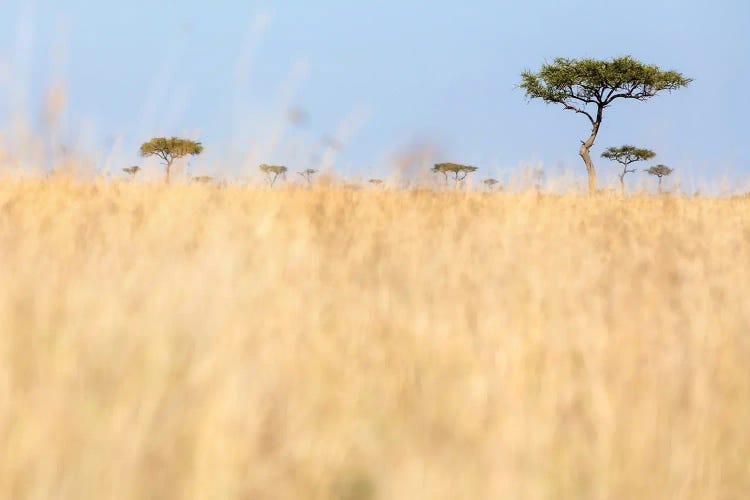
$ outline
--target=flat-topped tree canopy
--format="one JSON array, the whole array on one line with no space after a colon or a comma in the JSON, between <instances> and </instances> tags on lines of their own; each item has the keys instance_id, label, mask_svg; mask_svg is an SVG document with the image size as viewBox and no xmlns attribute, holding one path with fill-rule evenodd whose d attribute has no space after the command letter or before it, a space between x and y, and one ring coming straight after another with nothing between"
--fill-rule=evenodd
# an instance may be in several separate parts
<instances>
[{"instance_id":1,"label":"flat-topped tree canopy","mask_svg":"<svg viewBox=\"0 0 750 500\"><path fill-rule=\"evenodd\" d=\"M590 150L594 143L602 122L604 110L618 99L645 101L664 91L668 92L687 86L693 80L674 70L662 70L654 65L645 64L628 55L608 60L556 58L552 64L544 64L538 72L526 71L521 73L522 80L520 85L529 99L540 99L547 103L560 104L566 109L585 116L590 121L592 128L589 138L582 142L579 152L586 166L589 178L589 189L593 192L596 187L596 171L590 156Z\"/></svg>"},{"instance_id":2,"label":"flat-topped tree canopy","mask_svg":"<svg viewBox=\"0 0 750 500\"><path fill-rule=\"evenodd\" d=\"M593 124L596 120L595 114L588 111L589 105L607 107L618 98L633 99L644 101L663 91L672 91L688 85L692 80L673 70L665 71L654 65L645 64L629 56L606 60L556 58L553 64L544 64L539 72L523 71L521 87L526 91L526 95L531 99L539 98L548 103L562 104L565 108L586 115Z\"/></svg>"},{"instance_id":3,"label":"flat-topped tree canopy","mask_svg":"<svg viewBox=\"0 0 750 500\"><path fill-rule=\"evenodd\" d=\"M174 160L180 158L190 155L198 155L203 152L203 147L200 142L173 137L171 138L157 137L141 145L140 151L142 156L156 156L162 159L169 164Z\"/></svg>"},{"instance_id":4,"label":"flat-topped tree canopy","mask_svg":"<svg viewBox=\"0 0 750 500\"><path fill-rule=\"evenodd\" d=\"M646 169L646 172L651 175L658 177L658 187L660 194L662 191L662 179L664 176L668 176L675 170L663 164L659 164Z\"/></svg>"},{"instance_id":5,"label":"flat-topped tree canopy","mask_svg":"<svg viewBox=\"0 0 750 500\"><path fill-rule=\"evenodd\" d=\"M634 162L648 160L654 158L656 153L648 149L640 148L630 145L625 145L620 147L610 147L603 152L601 156L612 161L615 161L624 165L628 165Z\"/></svg>"},{"instance_id":6,"label":"flat-topped tree canopy","mask_svg":"<svg viewBox=\"0 0 750 500\"><path fill-rule=\"evenodd\" d=\"M439 163L434 165L433 172L463 172L470 173L475 171L479 168L472 166L465 165L454 163Z\"/></svg>"},{"instance_id":7,"label":"flat-topped tree canopy","mask_svg":"<svg viewBox=\"0 0 750 500\"><path fill-rule=\"evenodd\" d=\"M265 173L272 188L275 183L278 177L285 175L288 170L286 166L261 164L259 167L260 170Z\"/></svg>"},{"instance_id":8,"label":"flat-topped tree canopy","mask_svg":"<svg viewBox=\"0 0 750 500\"><path fill-rule=\"evenodd\" d=\"M186 156L196 156L202 153L204 149L200 142L174 137L169 138L157 137L141 145L140 152L143 157L156 156L162 159L164 162L166 173L166 181L169 182L171 168L174 160L182 158Z\"/></svg>"},{"instance_id":9,"label":"flat-topped tree canopy","mask_svg":"<svg viewBox=\"0 0 750 500\"><path fill-rule=\"evenodd\" d=\"M653 166L647 169L646 171L648 174L656 176L660 178L669 175L675 170L665 165L659 164L660 165Z\"/></svg>"},{"instance_id":10,"label":"flat-topped tree canopy","mask_svg":"<svg viewBox=\"0 0 750 500\"><path fill-rule=\"evenodd\" d=\"M636 168L629 168L630 164L636 162L643 161L654 158L656 155L653 151L644 148L640 148L630 145L625 145L620 147L610 147L602 153L601 157L620 163L623 167L622 172L618 174L622 194L625 190L625 184L624 179L627 174L636 172Z\"/></svg>"},{"instance_id":11,"label":"flat-topped tree canopy","mask_svg":"<svg viewBox=\"0 0 750 500\"><path fill-rule=\"evenodd\" d=\"M286 172L287 172L287 167L283 166L280 166L263 164L259 166L260 170L266 173L273 173L282 174Z\"/></svg>"},{"instance_id":12,"label":"flat-topped tree canopy","mask_svg":"<svg viewBox=\"0 0 750 500\"><path fill-rule=\"evenodd\" d=\"M475 172L479 168L472 166L453 163L438 163L432 168L432 172L437 173L441 173L444 175L446 185L448 180L448 173L453 175L455 185L464 180L469 173Z\"/></svg>"}]
</instances>

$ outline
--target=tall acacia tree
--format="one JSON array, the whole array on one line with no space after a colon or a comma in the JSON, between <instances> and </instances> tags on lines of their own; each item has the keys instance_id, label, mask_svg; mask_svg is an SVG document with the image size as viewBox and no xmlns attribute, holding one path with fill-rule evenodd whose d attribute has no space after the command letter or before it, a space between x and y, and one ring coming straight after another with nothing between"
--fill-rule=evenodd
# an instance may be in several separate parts
<instances>
[{"instance_id":1,"label":"tall acacia tree","mask_svg":"<svg viewBox=\"0 0 750 500\"><path fill-rule=\"evenodd\" d=\"M529 99L540 99L547 103L559 104L566 109L585 116L590 122L592 128L588 139L581 141L579 152L587 168L589 191L593 193L596 189L596 170L590 155L591 148L594 144L603 119L604 110L618 99L629 99L645 101L663 91L672 91L688 85L692 80L675 71L665 71L656 66L645 64L629 56L605 60L556 58L553 64L543 64L539 72L523 71L521 87Z\"/></svg>"},{"instance_id":2,"label":"tall acacia tree","mask_svg":"<svg viewBox=\"0 0 750 500\"><path fill-rule=\"evenodd\" d=\"M625 187L624 178L627 174L636 172L635 168L629 168L630 164L651 159L657 155L652 151L644 148L639 148L629 145L625 145L620 147L610 147L602 153L601 157L620 163L623 167L622 172L618 174L622 193L624 193Z\"/></svg>"},{"instance_id":3,"label":"tall acacia tree","mask_svg":"<svg viewBox=\"0 0 750 500\"><path fill-rule=\"evenodd\" d=\"M156 156L162 159L165 166L165 181L169 184L170 178L171 168L175 160L188 156L196 156L202 153L204 148L200 142L184 139L174 137L170 138L159 137L143 144L140 149L140 152L143 157Z\"/></svg>"},{"instance_id":4,"label":"tall acacia tree","mask_svg":"<svg viewBox=\"0 0 750 500\"><path fill-rule=\"evenodd\" d=\"M444 176L446 187L448 183L448 176L450 173L453 177L454 183L454 187L458 187L459 183L463 181L467 176L468 174L476 171L477 167L452 163L441 163L433 165L432 172L444 174Z\"/></svg>"}]
</instances>

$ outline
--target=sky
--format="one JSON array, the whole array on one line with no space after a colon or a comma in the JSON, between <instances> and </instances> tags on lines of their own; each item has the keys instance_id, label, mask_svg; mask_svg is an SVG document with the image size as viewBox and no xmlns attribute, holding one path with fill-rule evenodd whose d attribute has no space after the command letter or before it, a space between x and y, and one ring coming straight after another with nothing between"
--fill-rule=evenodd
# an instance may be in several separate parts
<instances>
[{"instance_id":1,"label":"sky","mask_svg":"<svg viewBox=\"0 0 750 500\"><path fill-rule=\"evenodd\" d=\"M139 162L137 145L155 135L185 136L201 140L206 152L188 166L197 174L240 175L262 163L283 163L295 170L324 165L345 176L387 176L408 155L477 165L481 175L505 179L524 168L542 166L548 177L586 175L577 147L588 135L589 124L582 116L536 101L528 102L518 87L520 73L559 56L609 58L628 54L666 69L676 69L695 80L689 88L645 102L619 101L607 110L593 153L597 158L605 147L630 143L657 151L657 160L674 168L687 188L731 182L750 176L747 119L750 109L745 86L750 77L750 3L745 0L634 0L624 3L581 0L412 1L287 0L280 2L242 0L180 1L0 0L0 131L24 115L35 134L42 129L51 90L63 96L56 141L72 142L91 152L98 169L113 170ZM616 168L602 159L596 160L604 182L614 181Z\"/></svg>"}]
</instances>

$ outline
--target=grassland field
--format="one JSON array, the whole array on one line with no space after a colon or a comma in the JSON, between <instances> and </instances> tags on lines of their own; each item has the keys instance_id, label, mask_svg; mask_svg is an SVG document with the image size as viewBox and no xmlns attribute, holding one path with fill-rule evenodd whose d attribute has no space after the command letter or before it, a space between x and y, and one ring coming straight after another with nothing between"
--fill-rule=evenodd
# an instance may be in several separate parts
<instances>
[{"instance_id":1,"label":"grassland field","mask_svg":"<svg viewBox=\"0 0 750 500\"><path fill-rule=\"evenodd\" d=\"M744 499L750 487L750 199L672 195L592 196L421 190L314 188L265 189L248 187L2 177L0 181L0 473L0 498L27 499L290 499Z\"/></svg>"}]
</instances>

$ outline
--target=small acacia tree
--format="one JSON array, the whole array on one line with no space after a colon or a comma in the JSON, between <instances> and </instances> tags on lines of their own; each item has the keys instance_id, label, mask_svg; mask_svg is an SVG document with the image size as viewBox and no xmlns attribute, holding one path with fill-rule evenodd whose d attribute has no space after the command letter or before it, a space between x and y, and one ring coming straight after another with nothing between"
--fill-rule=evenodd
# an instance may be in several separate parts
<instances>
[{"instance_id":1,"label":"small acacia tree","mask_svg":"<svg viewBox=\"0 0 750 500\"><path fill-rule=\"evenodd\" d=\"M279 176L285 177L288 170L286 166L279 166L262 164L259 168L266 176L267 181L268 181L270 186L273 187L276 181Z\"/></svg>"},{"instance_id":2,"label":"small acacia tree","mask_svg":"<svg viewBox=\"0 0 750 500\"><path fill-rule=\"evenodd\" d=\"M170 178L171 168L175 160L188 156L196 156L202 153L204 148L200 142L173 137L169 138L159 137L143 144L140 149L140 153L144 157L156 156L162 159L165 166L165 181L169 184Z\"/></svg>"},{"instance_id":3,"label":"small acacia tree","mask_svg":"<svg viewBox=\"0 0 750 500\"><path fill-rule=\"evenodd\" d=\"M662 191L662 178L669 175L673 172L673 169L665 165L659 164L651 167L646 170L647 173L658 177L658 189L661 194Z\"/></svg>"},{"instance_id":4,"label":"small acacia tree","mask_svg":"<svg viewBox=\"0 0 750 500\"><path fill-rule=\"evenodd\" d=\"M618 174L620 182L621 192L624 193L625 187L624 179L627 174L636 172L636 168L630 169L629 166L633 163L648 160L653 158L657 155L652 151L647 149L639 148L629 145L625 145L620 147L610 147L602 153L602 157L621 164L623 168L622 172Z\"/></svg>"},{"instance_id":5,"label":"small acacia tree","mask_svg":"<svg viewBox=\"0 0 750 500\"><path fill-rule=\"evenodd\" d=\"M367 181L372 185L378 187L382 185L383 183L384 182L380 179L374 178L370 179Z\"/></svg>"},{"instance_id":6,"label":"small acacia tree","mask_svg":"<svg viewBox=\"0 0 750 500\"><path fill-rule=\"evenodd\" d=\"M483 181L488 190L492 190L496 184L500 181L496 181L498 180L491 178L489 178Z\"/></svg>"},{"instance_id":7,"label":"small acacia tree","mask_svg":"<svg viewBox=\"0 0 750 500\"><path fill-rule=\"evenodd\" d=\"M584 115L590 122L592 128L588 139L581 141L579 152L587 168L589 191L593 193L596 189L596 170L590 155L591 148L594 144L602 122L604 110L618 99L628 99L645 101L664 91L671 91L688 85L692 80L675 71L665 71L656 66L644 64L629 56L607 60L556 58L553 64L544 64L539 72L523 71L521 87L529 99L540 99L547 103L559 104L565 109Z\"/></svg>"},{"instance_id":8,"label":"small acacia tree","mask_svg":"<svg viewBox=\"0 0 750 500\"><path fill-rule=\"evenodd\" d=\"M444 174L445 184L447 187L448 183L448 178L449 174L453 176L454 183L454 187L456 187L471 173L476 171L477 167L452 163L441 163L433 165L432 172Z\"/></svg>"},{"instance_id":9,"label":"small acacia tree","mask_svg":"<svg viewBox=\"0 0 750 500\"><path fill-rule=\"evenodd\" d=\"M132 178L136 177L135 176L141 169L138 165L129 167L121 169L126 173Z\"/></svg>"},{"instance_id":10,"label":"small acacia tree","mask_svg":"<svg viewBox=\"0 0 750 500\"><path fill-rule=\"evenodd\" d=\"M308 168L308 169L305 170L297 173L301 176L306 180L308 186L311 186L312 182L312 176L317 173L317 170Z\"/></svg>"}]
</instances>

